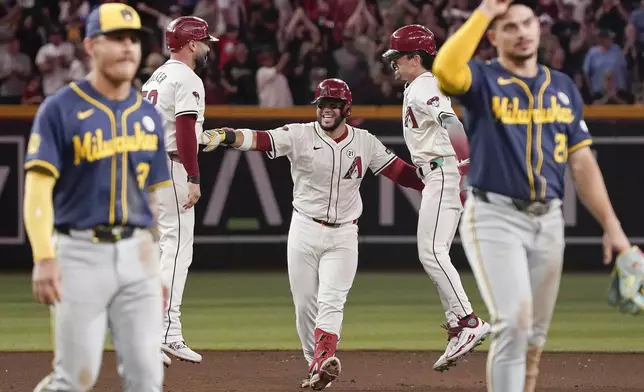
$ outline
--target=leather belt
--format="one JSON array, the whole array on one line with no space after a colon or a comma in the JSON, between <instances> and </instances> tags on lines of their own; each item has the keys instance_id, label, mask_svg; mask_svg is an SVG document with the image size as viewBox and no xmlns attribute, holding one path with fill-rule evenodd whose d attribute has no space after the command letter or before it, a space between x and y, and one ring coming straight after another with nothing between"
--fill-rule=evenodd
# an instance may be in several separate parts
<instances>
[{"instance_id":1,"label":"leather belt","mask_svg":"<svg viewBox=\"0 0 644 392\"><path fill-rule=\"evenodd\" d=\"M513 206L517 210L526 214L539 217L548 213L551 209L553 205L551 201L529 201L498 194L494 194L496 201L491 200L490 196L493 193L472 187L472 194L482 201L492 204ZM498 202L504 199L508 202Z\"/></svg>"},{"instance_id":2,"label":"leather belt","mask_svg":"<svg viewBox=\"0 0 644 392\"><path fill-rule=\"evenodd\" d=\"M108 226L100 225L90 229L74 229L64 226L55 228L58 233L70 236L83 237L91 238L92 241L96 243L114 243L132 237L137 227L133 226Z\"/></svg>"},{"instance_id":3,"label":"leather belt","mask_svg":"<svg viewBox=\"0 0 644 392\"><path fill-rule=\"evenodd\" d=\"M175 161L173 162L181 163L178 152L174 151L171 151L167 153L170 160Z\"/></svg>"},{"instance_id":4,"label":"leather belt","mask_svg":"<svg viewBox=\"0 0 644 392\"><path fill-rule=\"evenodd\" d=\"M332 223L314 218L310 217L299 212L298 210L294 209L294 211L307 218L310 219L315 222L324 226L333 228L337 228L351 224L357 224L359 219L355 219L349 222L341 223Z\"/></svg>"}]
</instances>

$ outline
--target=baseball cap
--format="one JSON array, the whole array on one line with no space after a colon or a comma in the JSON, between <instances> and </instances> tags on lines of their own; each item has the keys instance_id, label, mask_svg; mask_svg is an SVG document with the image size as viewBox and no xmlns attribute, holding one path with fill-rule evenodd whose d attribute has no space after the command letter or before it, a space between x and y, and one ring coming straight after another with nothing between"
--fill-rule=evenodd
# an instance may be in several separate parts
<instances>
[{"instance_id":1,"label":"baseball cap","mask_svg":"<svg viewBox=\"0 0 644 392\"><path fill-rule=\"evenodd\" d=\"M134 31L147 33L149 30L142 26L139 14L131 7L122 3L104 3L94 9L89 15L86 21L86 37L91 38L104 34L120 31Z\"/></svg>"}]
</instances>

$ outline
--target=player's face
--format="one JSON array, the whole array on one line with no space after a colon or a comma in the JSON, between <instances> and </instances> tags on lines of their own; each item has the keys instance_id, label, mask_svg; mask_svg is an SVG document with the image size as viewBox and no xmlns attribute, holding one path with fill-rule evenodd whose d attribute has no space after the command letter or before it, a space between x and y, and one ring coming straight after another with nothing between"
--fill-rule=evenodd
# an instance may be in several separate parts
<instances>
[{"instance_id":1,"label":"player's face","mask_svg":"<svg viewBox=\"0 0 644 392\"><path fill-rule=\"evenodd\" d=\"M92 39L86 40L86 49L93 61L95 68L111 81L115 84L131 81L133 80L139 66L141 59L141 48L139 36L133 32L123 31L99 36Z\"/></svg>"},{"instance_id":2,"label":"player's face","mask_svg":"<svg viewBox=\"0 0 644 392\"><path fill-rule=\"evenodd\" d=\"M506 14L496 20L494 26L489 35L490 40L497 49L500 56L507 56L516 61L523 61L536 57L539 45L540 29L540 25L538 20L534 13L530 8L523 5L516 5L509 8Z\"/></svg>"},{"instance_id":3,"label":"player's face","mask_svg":"<svg viewBox=\"0 0 644 392\"><path fill-rule=\"evenodd\" d=\"M410 59L408 55L404 55L391 61L391 66L394 71L395 79L400 80L408 81L412 79L419 60L419 56L414 56Z\"/></svg>"},{"instance_id":4,"label":"player's face","mask_svg":"<svg viewBox=\"0 0 644 392\"><path fill-rule=\"evenodd\" d=\"M344 102L340 100L322 99L317 105L317 120L322 129L327 132L331 132L339 126L344 119L341 112L344 105Z\"/></svg>"},{"instance_id":5,"label":"player's face","mask_svg":"<svg viewBox=\"0 0 644 392\"><path fill-rule=\"evenodd\" d=\"M202 69L206 67L207 63L207 58L210 48L208 44L204 42L198 41L193 41L195 46L193 50L195 62L196 69Z\"/></svg>"}]
</instances>

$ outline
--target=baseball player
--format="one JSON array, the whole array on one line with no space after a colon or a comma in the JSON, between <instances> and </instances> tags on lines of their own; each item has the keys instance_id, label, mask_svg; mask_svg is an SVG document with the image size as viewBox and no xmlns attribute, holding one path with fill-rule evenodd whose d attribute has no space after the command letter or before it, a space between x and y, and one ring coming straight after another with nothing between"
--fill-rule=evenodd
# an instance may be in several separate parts
<instances>
[{"instance_id":1,"label":"baseball player","mask_svg":"<svg viewBox=\"0 0 644 392\"><path fill-rule=\"evenodd\" d=\"M158 235L154 216L156 212L156 189L170 185L161 120L153 107L131 86L141 58L141 21L134 9L122 3L105 3L92 11L86 21L85 49L92 59L93 68L85 81L73 82L45 100L35 117L26 156L25 223L34 257L33 292L38 302L51 305L54 322L55 359L53 372L39 383L35 391L58 392L87 391L92 389L100 369L106 332L109 325L125 392L162 392L163 373L157 331L162 319L162 289L157 247Z\"/></svg>"},{"instance_id":2,"label":"baseball player","mask_svg":"<svg viewBox=\"0 0 644 392\"><path fill-rule=\"evenodd\" d=\"M464 107L471 152L470 188L460 229L465 251L492 319L492 341L488 357L488 391L501 392L534 391L542 351L554 309L560 281L564 251L564 222L561 209L564 186L564 170L569 166L580 198L604 230L604 261L609 264L614 250L627 251L630 246L611 205L599 167L589 147L592 141L583 117L583 100L568 76L537 63L540 32L539 21L530 1L484 0L470 18L441 48L432 67L443 91L459 98ZM498 50L498 58L488 62L470 60L486 30L490 41Z\"/></svg>"},{"instance_id":3,"label":"baseball player","mask_svg":"<svg viewBox=\"0 0 644 392\"><path fill-rule=\"evenodd\" d=\"M157 109L162 117L168 154L167 159L173 186L159 190L159 223L161 254L161 273L163 281L169 288L169 306L165 314L161 335L163 363L168 367L172 361L165 353L170 354L181 360L196 363L201 362L202 356L190 349L184 340L180 319L180 309L189 267L192 263L195 217L194 206L200 198L200 175L197 157L198 153L197 137L202 131L205 106L205 92L203 82L195 71L205 67L208 53L210 49L208 43L217 40L209 34L208 24L202 19L192 16L184 16L173 20L167 27L165 33L166 41L171 53L171 58L154 72L142 88L142 93Z\"/></svg>"},{"instance_id":4,"label":"baseball player","mask_svg":"<svg viewBox=\"0 0 644 392\"><path fill-rule=\"evenodd\" d=\"M423 190L417 230L417 243L420 260L425 270L437 287L447 320L448 343L445 351L434 364L434 369L442 372L453 366L488 336L490 325L475 315L458 273L451 261L449 253L462 211L462 203L460 195L461 175L460 170L466 169L468 156L458 157L450 141L450 134L464 133L462 125L452 108L450 99L440 91L436 78L430 71L433 58L436 54L436 45L433 33L422 25L407 25L395 31L390 38L390 48L382 57L390 63L395 72L395 77L406 81L402 112L404 138L414 164L422 175L425 186Z\"/></svg>"},{"instance_id":5,"label":"baseball player","mask_svg":"<svg viewBox=\"0 0 644 392\"><path fill-rule=\"evenodd\" d=\"M317 121L303 124L290 124L270 131L234 130L226 129L205 131L200 142L208 145L203 151L210 151L221 144L245 151L249 150L266 151L271 160L285 155L291 163L291 172L293 183L293 213L288 238L288 272L295 309L297 330L309 368L309 373L302 386L322 390L340 375L341 362L336 356L336 348L340 337L344 306L356 273L358 261L358 219L362 212L360 185L368 168L376 175L380 174L405 187L422 190L423 185L414 168L396 156L368 131L347 125L345 119L351 115L352 95L346 83L338 79L326 79L317 86L313 103L317 105Z\"/></svg>"}]
</instances>

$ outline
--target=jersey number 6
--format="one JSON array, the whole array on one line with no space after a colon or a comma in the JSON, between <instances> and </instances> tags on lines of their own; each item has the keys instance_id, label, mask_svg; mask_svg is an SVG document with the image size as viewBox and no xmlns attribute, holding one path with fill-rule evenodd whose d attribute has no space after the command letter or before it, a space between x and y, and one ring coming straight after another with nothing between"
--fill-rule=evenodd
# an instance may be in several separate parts
<instances>
[{"instance_id":1,"label":"jersey number 6","mask_svg":"<svg viewBox=\"0 0 644 392\"><path fill-rule=\"evenodd\" d=\"M149 91L142 91L142 96L152 103L154 105L156 105L157 102L158 92L157 90L151 90Z\"/></svg>"}]
</instances>

